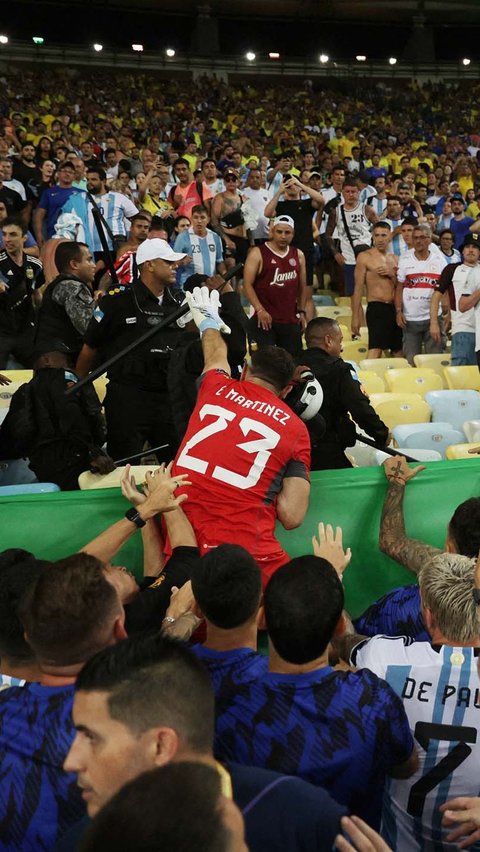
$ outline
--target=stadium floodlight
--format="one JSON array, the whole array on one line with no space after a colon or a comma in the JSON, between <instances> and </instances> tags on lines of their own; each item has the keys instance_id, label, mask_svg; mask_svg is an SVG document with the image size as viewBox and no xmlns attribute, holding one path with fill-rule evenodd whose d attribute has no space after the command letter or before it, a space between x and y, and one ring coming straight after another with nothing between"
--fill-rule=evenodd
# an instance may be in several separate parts
<instances>
[{"instance_id":1,"label":"stadium floodlight","mask_svg":"<svg viewBox=\"0 0 480 852\"><path fill-rule=\"evenodd\" d=\"M144 48L142 44L132 44L131 46L133 51L136 52L143 52Z\"/></svg>"},{"instance_id":2,"label":"stadium floodlight","mask_svg":"<svg viewBox=\"0 0 480 852\"><path fill-rule=\"evenodd\" d=\"M172 58L175 56L175 50L172 48L168 48L167 47L166 52L167 57Z\"/></svg>"},{"instance_id":3,"label":"stadium floodlight","mask_svg":"<svg viewBox=\"0 0 480 852\"><path fill-rule=\"evenodd\" d=\"M329 59L329 56L326 54L321 54L319 58L320 63L324 64L328 63Z\"/></svg>"},{"instance_id":4,"label":"stadium floodlight","mask_svg":"<svg viewBox=\"0 0 480 852\"><path fill-rule=\"evenodd\" d=\"M246 54L246 59L251 62L255 60L256 56L256 54L252 51L248 51Z\"/></svg>"},{"instance_id":5,"label":"stadium floodlight","mask_svg":"<svg viewBox=\"0 0 480 852\"><path fill-rule=\"evenodd\" d=\"M99 52L101 52L103 49L103 45L99 43L94 43L93 46L94 51Z\"/></svg>"},{"instance_id":6,"label":"stadium floodlight","mask_svg":"<svg viewBox=\"0 0 480 852\"><path fill-rule=\"evenodd\" d=\"M0 44L7 44L9 40L7 36L3 35L0 35Z\"/></svg>"},{"instance_id":7,"label":"stadium floodlight","mask_svg":"<svg viewBox=\"0 0 480 852\"><path fill-rule=\"evenodd\" d=\"M42 45L44 42L44 38L39 36L33 36L32 38L33 42L37 45Z\"/></svg>"},{"instance_id":8,"label":"stadium floodlight","mask_svg":"<svg viewBox=\"0 0 480 852\"><path fill-rule=\"evenodd\" d=\"M464 58L462 61L463 65L466 66L470 65L471 61L469 58Z\"/></svg>"},{"instance_id":9,"label":"stadium floodlight","mask_svg":"<svg viewBox=\"0 0 480 852\"><path fill-rule=\"evenodd\" d=\"M397 58L393 57L390 57L389 60L389 64L392 65L392 66L397 64Z\"/></svg>"},{"instance_id":10,"label":"stadium floodlight","mask_svg":"<svg viewBox=\"0 0 480 852\"><path fill-rule=\"evenodd\" d=\"M269 54L268 54L270 59L278 59L280 58L280 54L277 52L269 52Z\"/></svg>"},{"instance_id":11,"label":"stadium floodlight","mask_svg":"<svg viewBox=\"0 0 480 852\"><path fill-rule=\"evenodd\" d=\"M365 55L357 55L356 58L357 61L360 62L365 62L367 58Z\"/></svg>"}]
</instances>

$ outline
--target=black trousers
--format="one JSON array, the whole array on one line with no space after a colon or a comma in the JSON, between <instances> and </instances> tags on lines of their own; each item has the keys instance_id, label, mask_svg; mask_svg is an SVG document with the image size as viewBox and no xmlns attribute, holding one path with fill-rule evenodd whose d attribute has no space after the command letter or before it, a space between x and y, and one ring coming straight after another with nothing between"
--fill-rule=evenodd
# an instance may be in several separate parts
<instances>
[{"instance_id":1,"label":"black trousers","mask_svg":"<svg viewBox=\"0 0 480 852\"><path fill-rule=\"evenodd\" d=\"M266 331L258 326L257 318L254 316L249 321L248 334L250 343L256 343L259 349L260 348L272 345L281 347L288 351L292 356L296 358L300 356L302 352L302 333L300 324L296 323L277 323L273 322L270 330Z\"/></svg>"},{"instance_id":2,"label":"black trousers","mask_svg":"<svg viewBox=\"0 0 480 852\"><path fill-rule=\"evenodd\" d=\"M9 334L0 330L0 369L6 369L10 354L26 368L30 368L33 363L34 344L33 341L33 328L29 327L26 331L16 334Z\"/></svg>"},{"instance_id":3,"label":"black trousers","mask_svg":"<svg viewBox=\"0 0 480 852\"><path fill-rule=\"evenodd\" d=\"M143 449L146 441L153 447L165 444L169 446L157 453L159 461L170 461L175 455L178 445L171 415L171 403L167 392L142 390L130 385L126 385L113 381L109 381L104 405L107 424L107 449L110 456L116 460L140 453Z\"/></svg>"}]
</instances>

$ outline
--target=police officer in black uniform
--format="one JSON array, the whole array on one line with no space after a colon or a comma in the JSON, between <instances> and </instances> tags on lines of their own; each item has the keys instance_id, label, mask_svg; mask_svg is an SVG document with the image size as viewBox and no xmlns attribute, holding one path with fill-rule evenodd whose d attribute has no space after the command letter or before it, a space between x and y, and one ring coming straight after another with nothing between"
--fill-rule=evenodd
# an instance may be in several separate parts
<instances>
[{"instance_id":1,"label":"police officer in black uniform","mask_svg":"<svg viewBox=\"0 0 480 852\"><path fill-rule=\"evenodd\" d=\"M312 435L312 470L348 468L352 466L344 452L345 448L355 444L355 423L367 433L381 448L387 445L390 437L388 428L379 418L362 389L360 383L351 366L340 357L342 349L342 332L334 318L318 317L308 323L305 334L307 349L300 357L301 364L309 367L322 386L324 398L320 413L326 422L326 429L322 438L317 440ZM355 422L351 421L349 413Z\"/></svg>"},{"instance_id":2,"label":"police officer in black uniform","mask_svg":"<svg viewBox=\"0 0 480 852\"><path fill-rule=\"evenodd\" d=\"M57 352L64 353L69 367L73 369L83 345L83 337L92 317L95 305L93 286L95 271L95 263L87 245L81 242L65 241L58 244L55 254L55 261L59 274L45 289L41 305L37 314L35 326L35 350L36 356Z\"/></svg>"},{"instance_id":3,"label":"police officer in black uniform","mask_svg":"<svg viewBox=\"0 0 480 852\"><path fill-rule=\"evenodd\" d=\"M14 356L24 367L32 367L33 353L34 309L33 300L35 289L43 283L42 264L38 259L25 253L24 248L26 237L25 225L16 217L8 217L2 224L4 247L4 251L0 252L0 368L6 368L10 354Z\"/></svg>"},{"instance_id":4,"label":"police officer in black uniform","mask_svg":"<svg viewBox=\"0 0 480 852\"><path fill-rule=\"evenodd\" d=\"M165 451L157 453L160 460L172 459L176 449L171 408L167 387L167 373L171 354L185 334L185 330L174 323L163 328L155 335L113 365L108 371L107 391L104 404L107 423L108 453L115 459L129 457L142 451L147 440L152 447L169 444ZM84 344L77 361L76 372L81 377L86 376L100 355L101 362L110 358L177 309L183 300L183 293L176 294L171 289L176 282L176 271L178 264L186 255L174 252L165 240L151 238L139 246L136 258L140 276L132 285L112 287L96 307L84 337Z\"/></svg>"}]
</instances>

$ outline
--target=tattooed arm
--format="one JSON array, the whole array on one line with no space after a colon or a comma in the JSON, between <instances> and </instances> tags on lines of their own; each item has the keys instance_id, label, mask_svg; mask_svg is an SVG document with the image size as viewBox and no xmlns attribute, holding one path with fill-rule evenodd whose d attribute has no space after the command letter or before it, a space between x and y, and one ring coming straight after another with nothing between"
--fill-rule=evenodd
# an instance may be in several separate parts
<instances>
[{"instance_id":1,"label":"tattooed arm","mask_svg":"<svg viewBox=\"0 0 480 852\"><path fill-rule=\"evenodd\" d=\"M384 503L380 528L379 545L381 551L408 569L418 574L427 557L431 557L441 552L438 548L417 540L408 538L406 534L403 510L403 502L406 483L420 472L425 469L422 465L412 468L408 467L406 460L400 456L387 459L384 463L385 474L389 482L388 488Z\"/></svg>"}]
</instances>

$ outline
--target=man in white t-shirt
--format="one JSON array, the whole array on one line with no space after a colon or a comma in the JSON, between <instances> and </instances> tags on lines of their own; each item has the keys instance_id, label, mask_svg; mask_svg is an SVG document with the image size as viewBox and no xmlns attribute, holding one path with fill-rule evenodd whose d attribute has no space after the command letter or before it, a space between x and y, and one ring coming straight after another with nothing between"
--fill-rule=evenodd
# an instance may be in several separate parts
<instances>
[{"instance_id":1,"label":"man in white t-shirt","mask_svg":"<svg viewBox=\"0 0 480 852\"><path fill-rule=\"evenodd\" d=\"M262 244L269 238L269 226L270 220L264 214L265 208L270 200L270 195L267 189L262 186L262 171L258 168L251 168L249 174L246 185L241 194L248 199L252 207L258 215L258 221L257 226L252 234L256 246Z\"/></svg>"},{"instance_id":2,"label":"man in white t-shirt","mask_svg":"<svg viewBox=\"0 0 480 852\"><path fill-rule=\"evenodd\" d=\"M431 250L431 228L425 224L419 224L413 228L413 250L400 257L397 274L397 284L395 298L398 325L403 329L403 351L410 364L413 364L414 355L422 353L422 346L426 354L441 354L445 348L442 318L438 318L441 337L439 342L433 340L430 331L430 305L433 293L438 284L442 271L447 264L445 258L438 253Z\"/></svg>"},{"instance_id":3,"label":"man in white t-shirt","mask_svg":"<svg viewBox=\"0 0 480 852\"><path fill-rule=\"evenodd\" d=\"M440 806L449 799L458 795L477 796L479 787L478 768L480 757L480 738L478 728L480 681L478 670L480 643L480 621L478 607L474 597L475 560L456 554L442 553L427 560L419 575L423 617L431 638L431 642L415 642L405 637L376 636L366 641L358 637L342 637L338 643L341 656L357 668L367 668L387 681L402 699L418 749L419 765L416 773L406 780L389 778L384 798L381 832L389 845L398 852L423 852L427 850L455 851L458 845L446 841L447 829L443 827Z\"/></svg>"},{"instance_id":4,"label":"man in white t-shirt","mask_svg":"<svg viewBox=\"0 0 480 852\"><path fill-rule=\"evenodd\" d=\"M471 269L459 300L459 310L464 315L469 313L473 308L474 314L475 347L476 361L480 370L480 264L473 269ZM467 236L466 240L470 240L479 235L476 234Z\"/></svg>"},{"instance_id":5,"label":"man in white t-shirt","mask_svg":"<svg viewBox=\"0 0 480 852\"><path fill-rule=\"evenodd\" d=\"M460 300L469 287L480 286L480 236L476 234L471 234L466 236L465 240L461 248L463 253L463 262L449 264L443 271L436 289L432 297L430 315L430 333L433 340L438 342L441 337L440 329L438 323L438 310L443 294L447 294L451 311L452 333L451 366L476 365L475 344L475 309L471 308L466 311L461 311L459 307Z\"/></svg>"}]
</instances>

